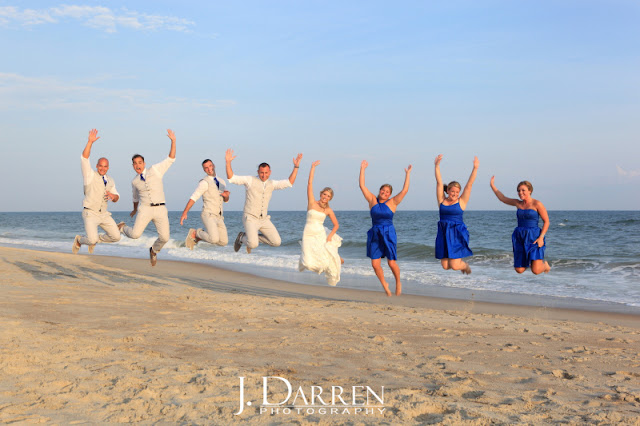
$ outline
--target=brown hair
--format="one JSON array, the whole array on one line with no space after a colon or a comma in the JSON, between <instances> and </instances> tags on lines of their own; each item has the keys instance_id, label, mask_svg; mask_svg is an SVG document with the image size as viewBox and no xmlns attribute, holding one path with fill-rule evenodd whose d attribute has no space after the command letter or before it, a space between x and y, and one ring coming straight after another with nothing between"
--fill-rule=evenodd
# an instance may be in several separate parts
<instances>
[{"instance_id":1,"label":"brown hair","mask_svg":"<svg viewBox=\"0 0 640 426\"><path fill-rule=\"evenodd\" d=\"M384 187L388 187L390 191L391 194L393 191L392 185L390 184L384 184L382 185L381 185L380 189L381 191Z\"/></svg>"},{"instance_id":2,"label":"brown hair","mask_svg":"<svg viewBox=\"0 0 640 426\"><path fill-rule=\"evenodd\" d=\"M533 191L533 186L529 181L525 180L518 183L517 187L517 191L522 185L526 186L529 190L531 194Z\"/></svg>"},{"instance_id":3,"label":"brown hair","mask_svg":"<svg viewBox=\"0 0 640 426\"><path fill-rule=\"evenodd\" d=\"M448 194L447 189L453 187L457 187L460 191L461 189L461 185L456 181L451 181L448 185L444 185L443 188L443 190L446 195L447 192Z\"/></svg>"},{"instance_id":4,"label":"brown hair","mask_svg":"<svg viewBox=\"0 0 640 426\"><path fill-rule=\"evenodd\" d=\"M320 191L320 194L324 193L322 192L326 192L330 193L331 196L330 201L334 196L334 192L331 187L326 187Z\"/></svg>"}]
</instances>

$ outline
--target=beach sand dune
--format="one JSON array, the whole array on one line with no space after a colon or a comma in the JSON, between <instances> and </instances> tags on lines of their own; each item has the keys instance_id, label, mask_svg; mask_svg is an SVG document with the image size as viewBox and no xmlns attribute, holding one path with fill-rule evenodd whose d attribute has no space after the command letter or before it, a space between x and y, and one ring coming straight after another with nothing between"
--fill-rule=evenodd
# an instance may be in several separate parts
<instances>
[{"instance_id":1,"label":"beach sand dune","mask_svg":"<svg viewBox=\"0 0 640 426\"><path fill-rule=\"evenodd\" d=\"M77 422L170 422L218 424L241 423L464 424L517 423L636 424L640 422L640 316L541 308L408 296L388 298L379 292L299 285L189 263L161 261L152 269L145 260L67 254L0 248L0 422L51 422L65 424ZM321 403L309 401L313 386L322 387L322 401L331 402L332 386L340 386L349 404L353 386L368 386L384 400L370 400L377 408L367 412L340 403L338 412L321 412ZM263 395L263 377L284 377L292 386L296 406L308 409L260 413ZM287 396L283 379L270 379L269 401L278 402ZM240 376L244 378L244 410L240 415Z\"/></svg>"}]
</instances>

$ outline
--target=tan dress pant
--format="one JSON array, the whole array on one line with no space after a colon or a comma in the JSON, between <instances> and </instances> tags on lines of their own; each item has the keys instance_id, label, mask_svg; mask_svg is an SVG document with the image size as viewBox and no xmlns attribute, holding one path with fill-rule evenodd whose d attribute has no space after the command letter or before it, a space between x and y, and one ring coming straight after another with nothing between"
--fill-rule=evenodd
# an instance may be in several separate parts
<instances>
[{"instance_id":1,"label":"tan dress pant","mask_svg":"<svg viewBox=\"0 0 640 426\"><path fill-rule=\"evenodd\" d=\"M120 240L120 232L110 212L98 212L88 209L83 209L82 215L84 223L86 235L81 237L79 241L81 245L93 245L99 242L106 243L116 242ZM107 234L98 234L98 227L101 227Z\"/></svg>"},{"instance_id":2,"label":"tan dress pant","mask_svg":"<svg viewBox=\"0 0 640 426\"><path fill-rule=\"evenodd\" d=\"M245 245L251 249L256 248L260 242L273 246L281 246L281 238L277 230L270 220L270 216L266 216L266 218L258 218L245 214L243 217L243 222L245 230L245 235L242 240Z\"/></svg>"},{"instance_id":3,"label":"tan dress pant","mask_svg":"<svg viewBox=\"0 0 640 426\"><path fill-rule=\"evenodd\" d=\"M214 245L223 246L228 245L228 237L226 225L225 225L223 216L210 213L201 212L201 218L206 230L206 231L201 228L197 229L196 234L199 239Z\"/></svg>"},{"instance_id":4,"label":"tan dress pant","mask_svg":"<svg viewBox=\"0 0 640 426\"><path fill-rule=\"evenodd\" d=\"M158 237L155 241L152 246L154 252L158 253L169 240L170 236L170 228L168 216L168 211L166 206L139 206L136 216L135 222L133 227L126 226L123 228L123 232L128 238L137 239L142 235L149 222L153 222L158 233Z\"/></svg>"}]
</instances>

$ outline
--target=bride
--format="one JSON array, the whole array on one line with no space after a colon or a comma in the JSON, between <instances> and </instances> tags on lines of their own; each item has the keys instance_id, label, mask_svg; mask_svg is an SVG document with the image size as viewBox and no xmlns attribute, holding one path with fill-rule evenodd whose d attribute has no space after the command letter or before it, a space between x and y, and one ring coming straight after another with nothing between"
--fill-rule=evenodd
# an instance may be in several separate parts
<instances>
[{"instance_id":1,"label":"bride","mask_svg":"<svg viewBox=\"0 0 640 426\"><path fill-rule=\"evenodd\" d=\"M316 160L312 165L310 171L307 190L308 202L306 222L301 243L302 251L299 262L299 271L307 269L320 274L325 273L328 285L334 286L339 282L340 278L341 263L343 262L338 253L338 248L342 243L342 238L336 234L339 225L335 215L328 203L333 197L333 190L327 186L321 191L319 200L315 200L313 192L313 183L315 168L320 162ZM323 224L327 215L333 224L333 228L330 232Z\"/></svg>"}]
</instances>

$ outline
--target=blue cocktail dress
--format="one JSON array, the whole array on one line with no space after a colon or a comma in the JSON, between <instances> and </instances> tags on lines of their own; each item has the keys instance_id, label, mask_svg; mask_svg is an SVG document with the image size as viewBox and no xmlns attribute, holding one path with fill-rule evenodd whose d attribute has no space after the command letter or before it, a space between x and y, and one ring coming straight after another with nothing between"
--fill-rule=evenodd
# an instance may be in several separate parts
<instances>
[{"instance_id":1,"label":"blue cocktail dress","mask_svg":"<svg viewBox=\"0 0 640 426\"><path fill-rule=\"evenodd\" d=\"M471 256L473 254L469 246L469 233L463 221L463 211L458 203L453 204L448 206L441 203L439 208L440 220L438 223L438 230L435 245L435 257L438 259L458 259Z\"/></svg>"},{"instance_id":2,"label":"blue cocktail dress","mask_svg":"<svg viewBox=\"0 0 640 426\"><path fill-rule=\"evenodd\" d=\"M518 226L514 230L512 237L512 241L514 257L514 267L530 267L532 260L543 260L546 246L546 242L541 248L533 242L540 236L541 230L538 225L539 215L537 211L530 209L517 209Z\"/></svg>"},{"instance_id":3,"label":"blue cocktail dress","mask_svg":"<svg viewBox=\"0 0 640 426\"><path fill-rule=\"evenodd\" d=\"M397 260L397 238L392 219L394 214L386 204L379 202L371 208L372 227L367 233L367 256L372 259L379 259L385 257L389 260Z\"/></svg>"}]
</instances>

